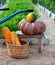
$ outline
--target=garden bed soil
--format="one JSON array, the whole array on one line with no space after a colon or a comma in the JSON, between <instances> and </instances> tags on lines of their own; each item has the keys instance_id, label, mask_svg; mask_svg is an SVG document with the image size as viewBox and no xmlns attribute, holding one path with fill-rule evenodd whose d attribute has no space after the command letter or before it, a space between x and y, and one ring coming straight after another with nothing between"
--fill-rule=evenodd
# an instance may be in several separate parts
<instances>
[{"instance_id":1,"label":"garden bed soil","mask_svg":"<svg viewBox=\"0 0 55 65\"><path fill-rule=\"evenodd\" d=\"M37 49L37 45L33 46L29 46L29 51L28 58L24 59L20 59L12 58L8 55L6 46L0 45L0 65L55 65L55 45L48 45L44 46L44 48L42 52L43 53L38 53Z\"/></svg>"}]
</instances>

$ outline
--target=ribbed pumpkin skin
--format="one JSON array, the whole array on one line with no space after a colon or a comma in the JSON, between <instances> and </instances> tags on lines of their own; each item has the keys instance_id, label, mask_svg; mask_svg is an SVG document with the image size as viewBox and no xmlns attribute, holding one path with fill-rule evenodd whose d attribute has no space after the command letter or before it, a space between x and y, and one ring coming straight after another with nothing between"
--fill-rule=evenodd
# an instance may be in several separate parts
<instances>
[{"instance_id":1,"label":"ribbed pumpkin skin","mask_svg":"<svg viewBox=\"0 0 55 65\"><path fill-rule=\"evenodd\" d=\"M39 21L38 21L31 23L24 19L20 21L19 26L19 27L23 34L28 35L36 34L41 33L43 33L45 31L46 27L46 26L43 22Z\"/></svg>"},{"instance_id":2,"label":"ribbed pumpkin skin","mask_svg":"<svg viewBox=\"0 0 55 65\"><path fill-rule=\"evenodd\" d=\"M35 23L32 23L32 30L33 34L35 34L39 33L40 29L40 28L37 22L33 22Z\"/></svg>"},{"instance_id":3,"label":"ribbed pumpkin skin","mask_svg":"<svg viewBox=\"0 0 55 65\"><path fill-rule=\"evenodd\" d=\"M42 33L46 30L46 26L43 22L39 21L36 22L39 24L40 29L40 33Z\"/></svg>"}]
</instances>

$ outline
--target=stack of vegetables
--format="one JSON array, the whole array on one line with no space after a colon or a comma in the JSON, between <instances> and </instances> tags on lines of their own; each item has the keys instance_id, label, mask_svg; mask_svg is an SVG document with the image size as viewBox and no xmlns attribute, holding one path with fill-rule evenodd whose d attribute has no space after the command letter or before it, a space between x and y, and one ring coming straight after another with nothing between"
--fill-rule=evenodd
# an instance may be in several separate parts
<instances>
[{"instance_id":1,"label":"stack of vegetables","mask_svg":"<svg viewBox=\"0 0 55 65\"><path fill-rule=\"evenodd\" d=\"M7 45L6 43L8 54L8 55L15 58L20 58L18 59L23 58L27 58L28 54L28 50L29 42L24 40L20 40L19 37L20 36L17 36L16 32L11 32L9 28L8 27L4 27L3 29L2 27L2 33L5 39L6 39Z\"/></svg>"},{"instance_id":2,"label":"stack of vegetables","mask_svg":"<svg viewBox=\"0 0 55 65\"><path fill-rule=\"evenodd\" d=\"M12 33L8 27L4 27L3 29L2 27L2 33L4 37L9 44L12 44L21 45L20 41L17 35L16 36L16 32L12 31Z\"/></svg>"},{"instance_id":3,"label":"stack of vegetables","mask_svg":"<svg viewBox=\"0 0 55 65\"><path fill-rule=\"evenodd\" d=\"M26 18L26 20L24 19L21 20L18 26L20 28L21 32L25 34L26 35L30 35L42 33L45 31L46 27L45 23L41 21L37 21L36 18L36 14L32 12L33 13L29 13ZM8 27L4 27L3 29L2 27L2 33L7 42L13 44L15 43L17 45L21 45L20 41L17 35L16 36L16 32L11 32L9 28Z\"/></svg>"},{"instance_id":4,"label":"stack of vegetables","mask_svg":"<svg viewBox=\"0 0 55 65\"><path fill-rule=\"evenodd\" d=\"M37 21L36 18L36 14L32 12L33 13L29 13L26 18L26 20L24 19L21 20L19 24L19 27L22 33L26 34L24 35L29 35L42 33L45 31L46 27L45 23L41 21Z\"/></svg>"}]
</instances>

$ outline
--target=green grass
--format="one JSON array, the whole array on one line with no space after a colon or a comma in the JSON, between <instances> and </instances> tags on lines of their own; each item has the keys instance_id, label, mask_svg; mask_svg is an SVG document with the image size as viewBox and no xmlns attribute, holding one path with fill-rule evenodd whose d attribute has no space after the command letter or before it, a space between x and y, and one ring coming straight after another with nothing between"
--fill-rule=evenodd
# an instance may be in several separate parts
<instances>
[{"instance_id":1,"label":"green grass","mask_svg":"<svg viewBox=\"0 0 55 65\"><path fill-rule=\"evenodd\" d=\"M37 18L39 17L38 13L33 4L31 0L10 0L10 2L9 2L7 7L11 9L9 11L5 11L1 13L3 14L0 14L0 20L1 20L7 17L13 13L20 10L25 9L33 9L36 14ZM2 24L0 24L0 34L2 29L2 28L6 26L9 27L11 31L14 31L19 30L18 25L18 23L23 19L27 17L25 16L29 13L24 13L20 14L12 18L6 22Z\"/></svg>"},{"instance_id":2,"label":"green grass","mask_svg":"<svg viewBox=\"0 0 55 65\"><path fill-rule=\"evenodd\" d=\"M41 5L45 7L55 14L55 0L37 0L37 2Z\"/></svg>"},{"instance_id":3,"label":"green grass","mask_svg":"<svg viewBox=\"0 0 55 65\"><path fill-rule=\"evenodd\" d=\"M35 5L37 2L37 0L31 0Z\"/></svg>"}]
</instances>

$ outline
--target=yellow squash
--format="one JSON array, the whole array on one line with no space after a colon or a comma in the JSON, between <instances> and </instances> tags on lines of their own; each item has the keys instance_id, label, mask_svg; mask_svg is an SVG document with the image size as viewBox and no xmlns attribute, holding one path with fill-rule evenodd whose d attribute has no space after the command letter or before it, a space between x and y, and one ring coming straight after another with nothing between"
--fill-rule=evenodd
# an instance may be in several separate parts
<instances>
[{"instance_id":1,"label":"yellow squash","mask_svg":"<svg viewBox=\"0 0 55 65\"><path fill-rule=\"evenodd\" d=\"M27 16L26 20L29 22L35 22L36 18L36 14L34 13L29 13Z\"/></svg>"},{"instance_id":2,"label":"yellow squash","mask_svg":"<svg viewBox=\"0 0 55 65\"><path fill-rule=\"evenodd\" d=\"M11 43L10 34L11 33L8 27L4 27L3 29L2 27L2 34L8 43Z\"/></svg>"},{"instance_id":3,"label":"yellow squash","mask_svg":"<svg viewBox=\"0 0 55 65\"><path fill-rule=\"evenodd\" d=\"M12 43L17 45L21 45L20 41L17 35L16 36L16 32L12 31L14 32L10 32L12 33L10 34Z\"/></svg>"}]
</instances>

